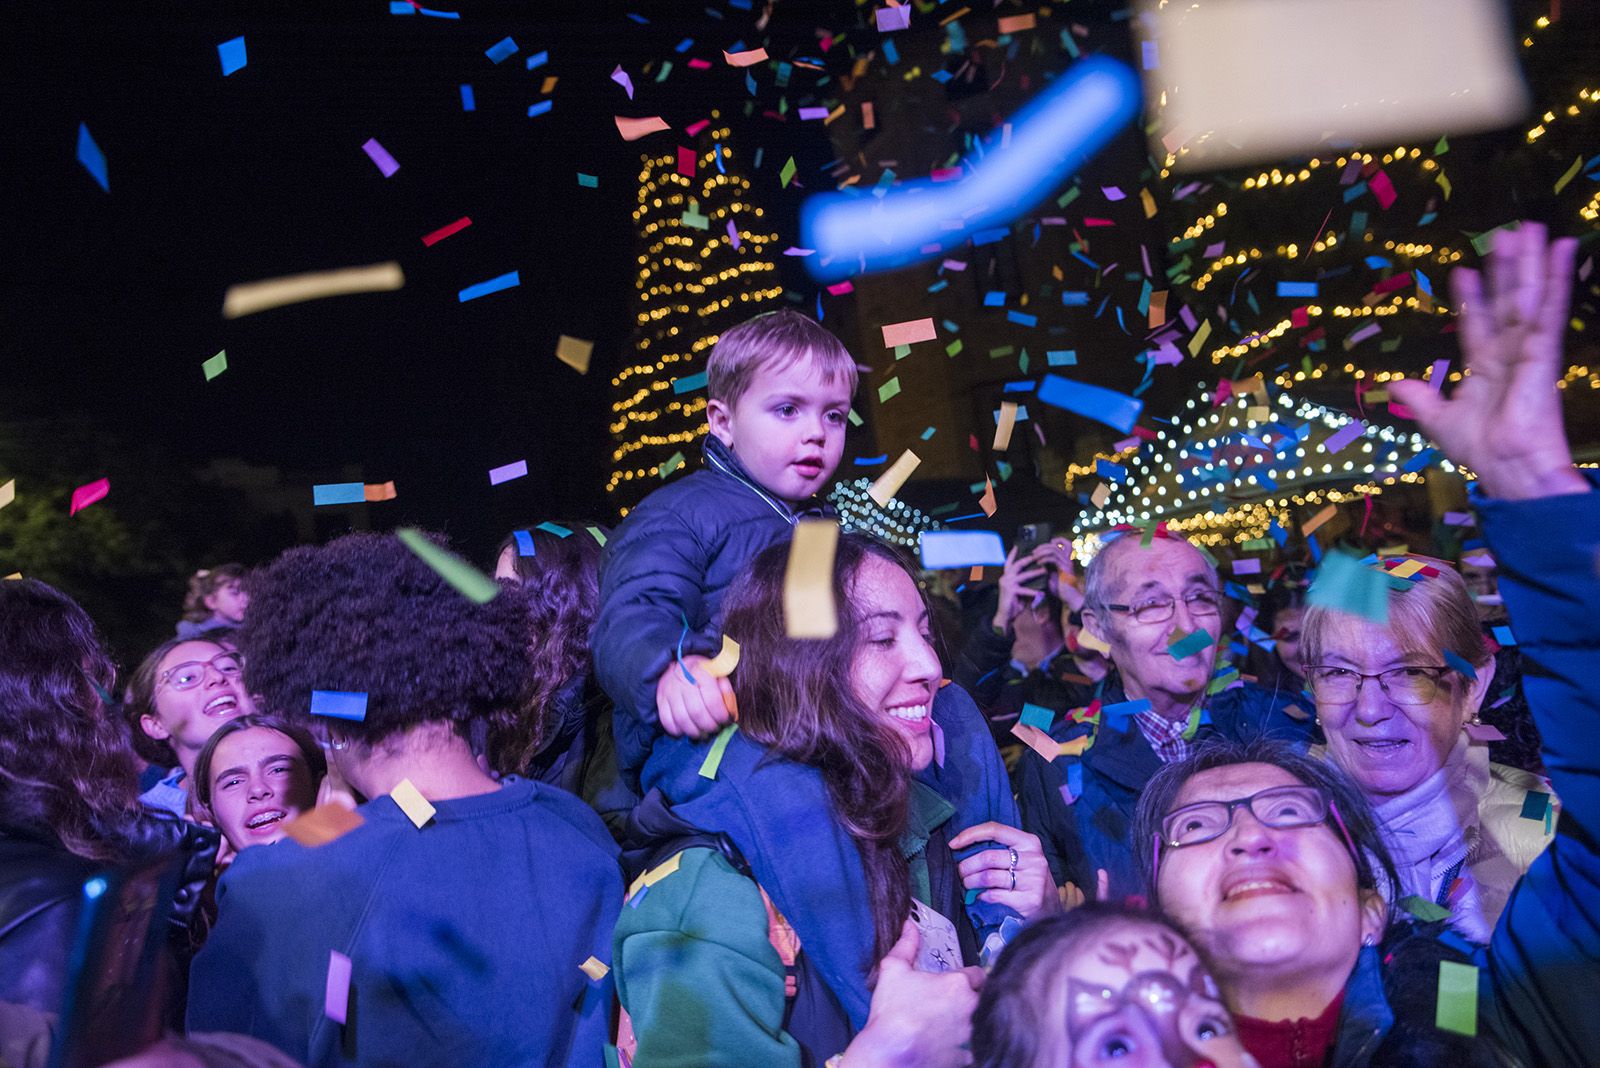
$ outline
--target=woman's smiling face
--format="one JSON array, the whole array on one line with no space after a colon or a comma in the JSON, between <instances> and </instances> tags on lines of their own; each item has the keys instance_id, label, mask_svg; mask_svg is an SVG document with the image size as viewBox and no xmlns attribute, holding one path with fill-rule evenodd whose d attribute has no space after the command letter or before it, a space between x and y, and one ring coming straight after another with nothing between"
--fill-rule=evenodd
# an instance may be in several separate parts
<instances>
[{"instance_id":1,"label":"woman's smiling face","mask_svg":"<svg viewBox=\"0 0 1600 1068\"><path fill-rule=\"evenodd\" d=\"M236 849L277 841L284 836L283 826L315 804L316 791L307 762L297 743L286 735L268 727L246 727L222 738L211 755L210 810L218 827Z\"/></svg>"},{"instance_id":2,"label":"woman's smiling face","mask_svg":"<svg viewBox=\"0 0 1600 1068\"><path fill-rule=\"evenodd\" d=\"M150 737L168 741L185 770L191 770L196 756L218 727L229 718L255 712L254 702L244 688L240 654L209 641L199 640L178 643L163 656L158 666L153 697L154 714L141 715L141 727Z\"/></svg>"}]
</instances>

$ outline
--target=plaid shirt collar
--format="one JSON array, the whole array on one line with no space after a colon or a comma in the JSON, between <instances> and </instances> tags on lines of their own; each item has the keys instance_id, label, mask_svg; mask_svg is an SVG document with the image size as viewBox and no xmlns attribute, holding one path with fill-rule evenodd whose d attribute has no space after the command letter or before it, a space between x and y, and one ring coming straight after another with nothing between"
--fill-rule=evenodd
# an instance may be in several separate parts
<instances>
[{"instance_id":1,"label":"plaid shirt collar","mask_svg":"<svg viewBox=\"0 0 1600 1068\"><path fill-rule=\"evenodd\" d=\"M1168 719L1153 711L1138 712L1132 717L1162 763L1171 763L1184 759L1190 754L1191 746L1184 736L1188 726L1188 718L1176 721Z\"/></svg>"}]
</instances>

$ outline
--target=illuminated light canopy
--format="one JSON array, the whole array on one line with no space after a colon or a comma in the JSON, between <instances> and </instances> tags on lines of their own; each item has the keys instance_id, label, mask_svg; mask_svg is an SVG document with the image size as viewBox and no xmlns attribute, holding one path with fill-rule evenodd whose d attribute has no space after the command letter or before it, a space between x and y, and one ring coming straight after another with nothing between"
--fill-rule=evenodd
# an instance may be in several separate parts
<instances>
[{"instance_id":1,"label":"illuminated light canopy","mask_svg":"<svg viewBox=\"0 0 1600 1068\"><path fill-rule=\"evenodd\" d=\"M941 525L923 512L893 497L887 507L881 507L869 494L874 479L863 478L848 482L838 482L826 497L838 512L844 530L862 532L916 550L922 531L942 529Z\"/></svg>"}]
</instances>

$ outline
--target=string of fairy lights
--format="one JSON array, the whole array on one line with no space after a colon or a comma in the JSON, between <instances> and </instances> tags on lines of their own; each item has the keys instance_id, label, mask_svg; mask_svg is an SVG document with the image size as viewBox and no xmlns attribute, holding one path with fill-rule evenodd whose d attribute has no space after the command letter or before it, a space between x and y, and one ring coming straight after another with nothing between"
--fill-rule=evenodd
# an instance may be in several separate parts
<instances>
[{"instance_id":1,"label":"string of fairy lights","mask_svg":"<svg viewBox=\"0 0 1600 1068\"><path fill-rule=\"evenodd\" d=\"M779 237L766 226L764 209L752 202L750 181L735 167L735 151L728 142L730 131L714 110L706 128L698 132L693 150L642 156L633 219L639 243L638 272L635 283L632 361L612 376L612 469L606 491L623 515L665 477L685 464L688 453L706 431L704 386L678 390L673 383L699 375L721 331L757 313L783 293L769 250Z\"/></svg>"}]
</instances>

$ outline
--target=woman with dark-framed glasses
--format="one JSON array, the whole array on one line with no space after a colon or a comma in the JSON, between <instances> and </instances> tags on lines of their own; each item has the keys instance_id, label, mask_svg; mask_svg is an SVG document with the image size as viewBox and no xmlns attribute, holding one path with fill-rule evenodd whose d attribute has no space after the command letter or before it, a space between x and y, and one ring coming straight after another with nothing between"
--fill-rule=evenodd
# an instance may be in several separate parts
<instances>
[{"instance_id":1,"label":"woman with dark-framed glasses","mask_svg":"<svg viewBox=\"0 0 1600 1068\"><path fill-rule=\"evenodd\" d=\"M1477 713L1495 676L1495 661L1483 638L1475 606L1463 579L1444 562L1416 558L1387 562L1390 573L1411 572L1405 588L1390 587L1387 625L1317 606L1306 612L1302 641L1309 685L1327 742L1326 755L1359 785L1376 811L1398 870L1401 897L1418 896L1450 911L1453 926L1472 941L1486 941L1517 880L1553 837L1558 808L1549 782L1529 772L1490 762L1487 738Z\"/></svg>"},{"instance_id":2,"label":"woman with dark-framed glasses","mask_svg":"<svg viewBox=\"0 0 1600 1068\"><path fill-rule=\"evenodd\" d=\"M235 716L255 713L255 705L243 682L242 660L237 650L216 640L176 638L161 644L144 659L129 681L123 710L135 752L151 763L169 771L140 797L147 805L183 816L189 815L189 780L200 752L218 727Z\"/></svg>"},{"instance_id":3,"label":"woman with dark-framed glasses","mask_svg":"<svg viewBox=\"0 0 1600 1068\"><path fill-rule=\"evenodd\" d=\"M1528 702L1542 737L1542 759L1565 804L1552 841L1514 884L1485 945L1475 946L1436 923L1392 922L1396 916L1435 917L1429 902L1404 901L1388 880L1387 848L1362 787L1337 765L1263 744L1211 748L1157 772L1141 799L1136 828L1150 898L1206 952L1246 1047L1263 1065L1490 1064L1586 1065L1600 1048L1600 1015L1593 1010L1600 969L1600 775L1593 738L1600 725L1600 693L1593 681L1600 664L1600 575L1595 568L1600 482L1576 469L1564 437L1558 380L1575 241L1547 245L1541 226L1497 232L1486 285L1475 272L1458 272L1454 282L1470 376L1446 400L1421 382L1397 382L1392 392L1453 461L1477 474L1473 497L1484 537L1502 568L1501 589L1529 669L1524 677ZM1334 697L1353 691L1358 711L1383 697L1400 708L1421 708L1423 695L1434 701L1455 658L1476 672L1472 650L1445 650L1439 662L1334 664L1352 674L1331 676ZM1298 804L1277 790L1315 786ZM1549 799L1527 801L1529 822ZM1328 668L1326 648L1307 662ZM1419 748L1426 734L1407 736Z\"/></svg>"}]
</instances>

